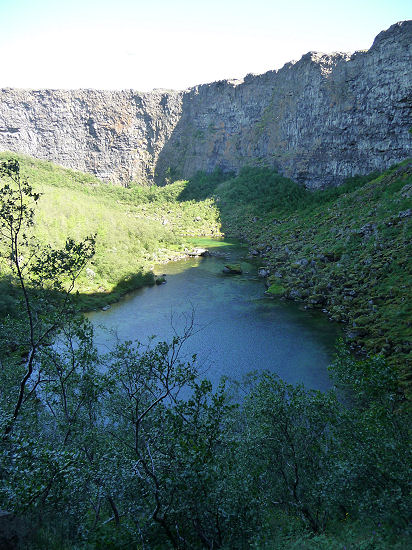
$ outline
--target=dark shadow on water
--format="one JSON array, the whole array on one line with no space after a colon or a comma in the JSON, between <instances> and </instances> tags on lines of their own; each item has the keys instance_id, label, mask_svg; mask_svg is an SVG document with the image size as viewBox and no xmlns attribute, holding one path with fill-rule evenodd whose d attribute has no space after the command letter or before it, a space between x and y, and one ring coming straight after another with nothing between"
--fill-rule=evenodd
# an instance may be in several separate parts
<instances>
[{"instance_id":1,"label":"dark shadow on water","mask_svg":"<svg viewBox=\"0 0 412 550\"><path fill-rule=\"evenodd\" d=\"M112 304L119 301L121 298L129 293L155 284L155 280L152 272L139 272L121 280L109 293L105 292L85 293L77 293L74 297L74 303L83 311L90 311L99 308L108 304Z\"/></svg>"},{"instance_id":2,"label":"dark shadow on water","mask_svg":"<svg viewBox=\"0 0 412 550\"><path fill-rule=\"evenodd\" d=\"M81 311L89 311L101 308L108 304L113 304L129 293L155 284L155 280L152 272L138 272L122 280L114 287L110 293L104 291L91 293L85 293L73 292L69 298L69 303L75 308ZM21 288L12 281L11 277L5 277L0 280L0 316L5 316L9 314L13 316L18 308L22 297ZM29 293L35 294L40 300L44 300L49 303L58 305L62 303L67 296L53 290L46 289L33 291L28 287Z\"/></svg>"}]
</instances>

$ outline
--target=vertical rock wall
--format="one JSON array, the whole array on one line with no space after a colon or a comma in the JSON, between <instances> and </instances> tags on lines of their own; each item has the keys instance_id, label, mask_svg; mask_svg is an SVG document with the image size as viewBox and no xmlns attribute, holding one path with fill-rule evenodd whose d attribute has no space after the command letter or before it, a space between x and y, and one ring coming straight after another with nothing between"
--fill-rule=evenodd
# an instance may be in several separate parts
<instances>
[{"instance_id":1,"label":"vertical rock wall","mask_svg":"<svg viewBox=\"0 0 412 550\"><path fill-rule=\"evenodd\" d=\"M113 92L90 90L69 91L4 89L0 91L0 149L24 153L69 167L94 173L103 179L121 182L143 179L162 183L168 171L183 177L189 177L198 170L212 171L215 167L237 171L246 164L277 166L284 174L313 188L338 184L350 175L386 168L410 155L412 91L412 21L395 24L378 35L370 50L349 55L344 53L324 54L309 52L298 61L286 64L282 69L257 76L249 75L242 81L223 81L195 87L184 92L155 91L143 94L132 91Z\"/></svg>"},{"instance_id":2,"label":"vertical rock wall","mask_svg":"<svg viewBox=\"0 0 412 550\"><path fill-rule=\"evenodd\" d=\"M5 89L0 91L0 149L24 153L38 158L52 161L63 166L95 174L100 178L117 182L127 182L131 180L152 180L156 163L165 141L169 138L181 115L181 92L171 92L155 91L144 94L132 91L62 90L31 90Z\"/></svg>"},{"instance_id":3,"label":"vertical rock wall","mask_svg":"<svg viewBox=\"0 0 412 550\"><path fill-rule=\"evenodd\" d=\"M385 168L410 155L411 138L412 76L412 21L394 26L377 36L370 51L352 54L337 53L329 55L310 52L295 63L288 63L282 69L259 76L247 76L242 83L226 81L196 87L183 96L182 117L159 157L158 172L162 171L166 165L174 166L184 175L189 175L199 169L209 171L218 165L225 170L237 170L246 164L266 164L278 166L284 174L311 187L318 187L341 183L347 176Z\"/></svg>"}]
</instances>

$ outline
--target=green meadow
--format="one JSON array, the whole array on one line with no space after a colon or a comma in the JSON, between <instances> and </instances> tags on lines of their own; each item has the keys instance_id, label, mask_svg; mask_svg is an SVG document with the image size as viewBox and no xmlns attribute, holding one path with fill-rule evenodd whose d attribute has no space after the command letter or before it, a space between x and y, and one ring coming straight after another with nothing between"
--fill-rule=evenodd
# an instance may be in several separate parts
<instances>
[{"instance_id":1,"label":"green meadow","mask_svg":"<svg viewBox=\"0 0 412 550\"><path fill-rule=\"evenodd\" d=\"M19 160L22 174L41 195L36 212L34 234L39 241L57 247L62 246L68 237L78 240L96 234L96 253L88 269L81 274L76 288L82 307L94 307L117 299L125 292L154 282L150 270L153 263L168 261L183 254L185 249L193 247L189 239L194 236L220 236L219 214L213 199L178 201L178 197L184 188L185 182L175 182L165 187L145 186L131 184L127 187L106 184L91 175L59 167L51 163L13 154L0 153L0 161L15 157ZM12 291L2 293L0 309L8 310L13 306Z\"/></svg>"}]
</instances>

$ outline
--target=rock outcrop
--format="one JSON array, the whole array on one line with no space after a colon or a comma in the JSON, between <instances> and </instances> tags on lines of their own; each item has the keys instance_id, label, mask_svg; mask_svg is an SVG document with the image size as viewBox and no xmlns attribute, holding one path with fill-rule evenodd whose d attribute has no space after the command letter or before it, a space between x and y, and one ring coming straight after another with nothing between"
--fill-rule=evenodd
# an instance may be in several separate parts
<instances>
[{"instance_id":1,"label":"rock outcrop","mask_svg":"<svg viewBox=\"0 0 412 550\"><path fill-rule=\"evenodd\" d=\"M377 36L370 50L348 54L343 53L323 54L312 52L276 71L271 71L259 76L249 75L242 81L222 81L200 86L181 92L156 90L152 92L77 90L70 91L4 89L0 91L0 150L10 150L53 161L64 166L93 173L102 179L125 183L131 180L145 180L163 183L167 177L189 177L199 170L212 171L217 167L225 171L237 171L246 164L275 166L286 175L312 188L339 184L348 176L384 169L410 155L412 91L412 20L393 25Z\"/></svg>"}]
</instances>

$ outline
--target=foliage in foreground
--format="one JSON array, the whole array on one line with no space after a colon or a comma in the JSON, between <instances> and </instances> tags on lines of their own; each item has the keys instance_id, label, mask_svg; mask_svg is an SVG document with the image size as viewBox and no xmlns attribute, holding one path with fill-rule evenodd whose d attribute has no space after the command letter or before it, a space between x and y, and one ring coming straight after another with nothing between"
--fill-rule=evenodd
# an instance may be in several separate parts
<instances>
[{"instance_id":1,"label":"foliage in foreground","mask_svg":"<svg viewBox=\"0 0 412 550\"><path fill-rule=\"evenodd\" d=\"M332 370L338 382L351 391L351 407L338 400L334 392L322 393L288 385L272 374L253 375L236 390L228 383L214 389L208 381L197 380L196 357L184 358L184 345L192 331L192 323L169 343L153 343L147 347L131 342L120 343L104 356L94 348L92 326L74 313L65 298L92 249L87 243L68 241L70 246L43 254L31 246L25 228L30 227L37 196L27 183L20 180L14 164L3 165L12 182L1 189L0 214L2 233L2 259L8 260L21 289L21 318L4 318L0 332L0 508L13 514L21 548L79 548L221 549L316 548L406 548L412 517L409 481L410 448L408 418L402 408L394 371L380 356L358 362L342 351ZM45 300L45 294L24 292L28 278L35 289L58 285L61 298L58 302ZM24 263L33 258L35 269ZM8 345L12 333L15 345Z\"/></svg>"},{"instance_id":2,"label":"foliage in foreground","mask_svg":"<svg viewBox=\"0 0 412 550\"><path fill-rule=\"evenodd\" d=\"M93 347L91 327L82 320L74 320L60 335L58 349L42 349L35 373L43 380L32 395L27 397L23 411L11 434L2 441L0 505L25 519L32 525L27 534L29 548L59 547L64 541L72 548L236 548L344 548L361 548L400 548L410 533L411 505L408 483L410 456L406 418L401 415L389 367L379 358L368 360L369 372L385 369L386 382L366 395L353 386L355 404L350 409L340 403L333 392L322 393L288 385L270 373L251 377L242 388L243 402L228 398L229 385L213 390L208 381L197 382L194 358L182 360L181 347L191 331L169 344L161 343L145 348L138 344L124 343L102 358ZM11 359L2 360L9 378L7 397L12 397L16 382ZM348 376L345 357L338 359L335 373L339 377L342 363ZM7 417L7 400L3 404L3 431Z\"/></svg>"}]
</instances>

